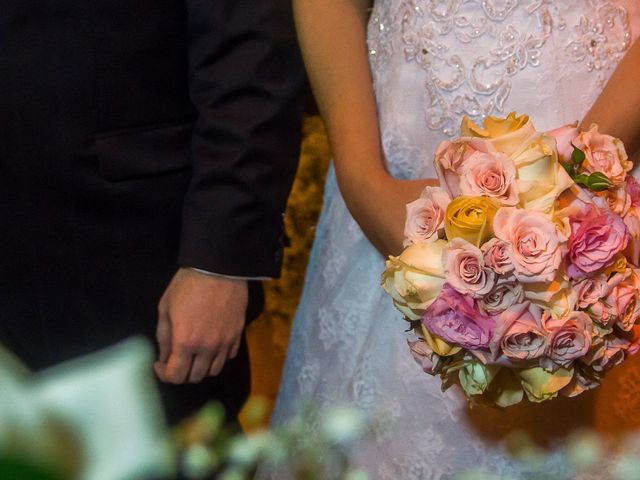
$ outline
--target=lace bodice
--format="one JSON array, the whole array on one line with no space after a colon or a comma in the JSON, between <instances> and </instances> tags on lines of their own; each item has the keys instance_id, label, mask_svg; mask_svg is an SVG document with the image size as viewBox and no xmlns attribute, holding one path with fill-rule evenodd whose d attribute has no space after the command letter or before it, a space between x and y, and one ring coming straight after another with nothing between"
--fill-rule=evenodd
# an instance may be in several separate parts
<instances>
[{"instance_id":1,"label":"lace bodice","mask_svg":"<svg viewBox=\"0 0 640 480\"><path fill-rule=\"evenodd\" d=\"M523 429L548 446L562 444L577 425L612 433L640 425L640 358L631 361L607 378L599 389L576 399L513 407L505 411L483 408L469 410L461 395L452 389L443 394L438 380L423 373L408 354L403 321L378 283L385 261L371 245L345 207L332 169L327 180L323 209L308 270L303 296L294 324L284 375L273 422L279 424L292 415L300 401L309 400L320 407L345 401L384 421L371 440L358 445L357 461L374 479L433 480L453 479L458 473L478 466L503 479L537 478L506 454L505 439L513 429ZM640 31L640 1L629 0L376 0L369 20L368 45L379 115L380 132L387 162L395 175L402 178L433 176L432 155L439 142L455 134L464 114L481 121L482 116L512 112L528 113L540 131L580 119L590 107L617 64ZM550 478L576 478L558 457L544 468ZM270 478L287 478L279 471Z\"/></svg>"},{"instance_id":2,"label":"lace bodice","mask_svg":"<svg viewBox=\"0 0 640 480\"><path fill-rule=\"evenodd\" d=\"M386 154L394 173L401 177L432 174L429 158L442 138L456 135L463 115L467 115L478 122L488 115L502 115L512 110L531 114L536 126L543 130L580 119L589 107L617 63L629 47L633 36L632 25L639 14L637 1L573 0L554 1L546 0L381 0L375 3L369 25L369 51Z\"/></svg>"}]
</instances>

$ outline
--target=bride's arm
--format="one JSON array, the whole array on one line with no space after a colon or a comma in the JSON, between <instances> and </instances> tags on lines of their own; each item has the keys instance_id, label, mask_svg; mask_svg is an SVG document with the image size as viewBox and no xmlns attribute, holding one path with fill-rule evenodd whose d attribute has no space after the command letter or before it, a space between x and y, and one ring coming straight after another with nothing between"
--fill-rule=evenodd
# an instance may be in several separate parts
<instances>
[{"instance_id":1,"label":"bride's arm","mask_svg":"<svg viewBox=\"0 0 640 480\"><path fill-rule=\"evenodd\" d=\"M594 104L581 123L582 128L587 128L593 123L597 123L601 132L609 134L619 138L623 141L628 151L629 157L635 157L637 161L640 151L640 40L636 40L611 76L607 84Z\"/></svg>"},{"instance_id":2,"label":"bride's arm","mask_svg":"<svg viewBox=\"0 0 640 480\"><path fill-rule=\"evenodd\" d=\"M384 167L376 107L368 61L366 38L366 27L370 0L294 0L294 11L299 40L310 80L329 135L339 187L351 213L371 241L382 254L398 253L402 247L405 205L416 199L426 184L437 184L436 180L402 181L392 178Z\"/></svg>"}]
</instances>

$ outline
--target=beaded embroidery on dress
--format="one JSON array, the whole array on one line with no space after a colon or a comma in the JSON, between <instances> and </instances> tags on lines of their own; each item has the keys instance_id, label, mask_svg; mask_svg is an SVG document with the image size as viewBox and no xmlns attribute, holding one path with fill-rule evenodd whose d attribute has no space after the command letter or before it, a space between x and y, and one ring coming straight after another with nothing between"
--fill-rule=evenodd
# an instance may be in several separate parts
<instances>
[{"instance_id":1,"label":"beaded embroidery on dress","mask_svg":"<svg viewBox=\"0 0 640 480\"><path fill-rule=\"evenodd\" d=\"M551 447L562 443L570 432L581 425L609 433L640 425L640 362L632 360L611 374L598 390L570 400L562 399L542 405L521 405L502 411L486 408L468 409L462 395L452 390L442 394L438 379L427 377L413 361L407 349L401 318L378 284L385 260L371 246L345 207L331 169L325 189L324 205L308 270L303 296L297 313L273 424L281 423L291 416L300 402L310 399L319 407L347 402L374 416L383 415L387 420L371 440L358 446L357 461L374 479L450 479L465 469L482 468L499 478L527 478L527 468L506 455L505 438L514 428L524 430L543 444ZM640 32L640 7L637 0L377 0L371 13L368 34L370 62L374 80L384 151L391 173L400 178L435 177L431 161L437 143L455 134L464 114L480 121L487 115L501 115L513 110L529 114L538 130L550 129L579 119L588 110L618 62ZM560 460L544 469L552 478L568 478Z\"/></svg>"}]
</instances>

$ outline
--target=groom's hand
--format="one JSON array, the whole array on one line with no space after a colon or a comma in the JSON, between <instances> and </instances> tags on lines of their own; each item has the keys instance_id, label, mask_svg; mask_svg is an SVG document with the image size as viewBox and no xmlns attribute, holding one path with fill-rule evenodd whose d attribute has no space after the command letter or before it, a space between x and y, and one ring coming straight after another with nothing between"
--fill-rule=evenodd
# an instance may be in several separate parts
<instances>
[{"instance_id":1,"label":"groom's hand","mask_svg":"<svg viewBox=\"0 0 640 480\"><path fill-rule=\"evenodd\" d=\"M159 346L159 357L154 366L157 375L162 381L175 384L188 383L198 383L208 376L215 376L221 371L226 361L237 355L245 322L248 294L246 281L208 275L186 268L179 268L160 300L158 307L157 339Z\"/></svg>"}]
</instances>

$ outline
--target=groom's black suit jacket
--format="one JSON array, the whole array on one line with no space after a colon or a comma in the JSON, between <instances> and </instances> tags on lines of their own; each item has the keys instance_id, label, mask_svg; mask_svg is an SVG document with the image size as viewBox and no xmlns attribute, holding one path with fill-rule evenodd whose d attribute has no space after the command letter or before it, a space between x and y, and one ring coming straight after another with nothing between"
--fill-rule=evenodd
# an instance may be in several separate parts
<instances>
[{"instance_id":1,"label":"groom's black suit jacket","mask_svg":"<svg viewBox=\"0 0 640 480\"><path fill-rule=\"evenodd\" d=\"M35 369L101 348L138 332L154 338L157 302L179 264L240 277L271 277L279 274L283 245L282 214L295 170L299 146L299 116L302 69L296 46L288 0L0 0L0 339ZM248 389L248 369L245 353L216 381L201 386L174 390L164 387L173 419L209 398L226 395L237 406Z\"/></svg>"}]
</instances>

